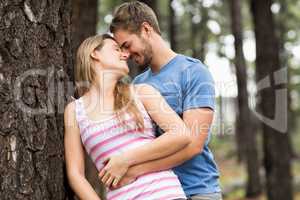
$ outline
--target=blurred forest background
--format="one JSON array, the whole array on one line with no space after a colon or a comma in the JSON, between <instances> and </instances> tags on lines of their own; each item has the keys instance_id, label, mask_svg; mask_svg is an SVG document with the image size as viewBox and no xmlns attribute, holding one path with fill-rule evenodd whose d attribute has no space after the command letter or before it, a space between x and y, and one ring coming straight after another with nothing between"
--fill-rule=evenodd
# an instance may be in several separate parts
<instances>
[{"instance_id":1,"label":"blurred forest background","mask_svg":"<svg viewBox=\"0 0 300 200\"><path fill-rule=\"evenodd\" d=\"M142 1L152 7L158 17L163 37L176 52L197 58L207 65L213 76L216 84L217 106L212 132L211 147L219 167L221 175L220 179L225 200L250 199L288 200L295 199L300 200L300 56L300 0L148 0ZM107 32L114 8L125 1L117 0L64 0L48 1L0 0L0 110L1 116L0 139L0 199L75 199L65 177L63 154L63 130L62 117L64 104L73 93L68 87L72 88L73 74L74 53L82 40L93 34ZM97 192L103 197L104 193L91 162L87 159L86 175ZM45 70L34 74L17 86L22 88L21 96L16 97L13 88L21 74L29 70L37 68ZM23 101L26 106L47 110L47 114L23 113L14 106L17 101ZM132 78L142 71L136 68L130 68Z\"/></svg>"}]
</instances>

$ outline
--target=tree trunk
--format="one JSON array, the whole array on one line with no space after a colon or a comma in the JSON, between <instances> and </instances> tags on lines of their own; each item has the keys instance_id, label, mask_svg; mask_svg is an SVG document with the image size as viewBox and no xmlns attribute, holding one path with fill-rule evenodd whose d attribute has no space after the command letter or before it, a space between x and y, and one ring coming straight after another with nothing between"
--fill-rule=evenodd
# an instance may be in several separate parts
<instances>
[{"instance_id":1,"label":"tree trunk","mask_svg":"<svg viewBox=\"0 0 300 200\"><path fill-rule=\"evenodd\" d=\"M209 31L207 25L208 19L209 21L208 9L203 6L203 3L201 3L200 11L201 15L201 20L199 24L199 29L197 30L201 30L200 33L200 50L197 50L195 56L195 57L199 57L199 59L203 61L205 60L206 52L206 45L208 42L208 37Z\"/></svg>"},{"instance_id":2,"label":"tree trunk","mask_svg":"<svg viewBox=\"0 0 300 200\"><path fill-rule=\"evenodd\" d=\"M285 72L277 73L280 69L279 50L278 38L276 37L273 16L270 8L272 4L272 0L251 0L251 9L254 23L256 40L256 72L258 87L264 87L262 88L258 88L258 92L260 99L258 99L258 104L263 120L262 128L263 134L264 163L266 174L266 181L267 195L269 200L289 200L293 199L292 186L291 166L290 159L291 159L287 128L284 128L286 118L285 113L287 97L287 85L285 80L286 76ZM278 116L283 116L283 119L277 120ZM276 104L281 105L277 108Z\"/></svg>"},{"instance_id":3,"label":"tree trunk","mask_svg":"<svg viewBox=\"0 0 300 200\"><path fill-rule=\"evenodd\" d=\"M158 16L158 13L157 0L140 0L138 1L142 2L146 4L153 9L153 10Z\"/></svg>"},{"instance_id":4,"label":"tree trunk","mask_svg":"<svg viewBox=\"0 0 300 200\"><path fill-rule=\"evenodd\" d=\"M0 99L1 103L0 108L1 117L0 130L0 183L1 187L0 194L1 199L8 200L15 200L19 199L26 200L48 200L52 199L59 200L72 199L72 195L67 183L65 171L63 140L63 115L65 102L67 94L66 87L67 78L64 73L71 65L70 19L71 7L70 1L64 0L47 1L43 0L36 1L20 0L1 0L0 5Z\"/></svg>"},{"instance_id":5,"label":"tree trunk","mask_svg":"<svg viewBox=\"0 0 300 200\"><path fill-rule=\"evenodd\" d=\"M278 24L277 28L278 28L279 35L279 39L280 59L281 65L282 67L286 67L288 71L287 79L288 99L288 132L292 134L295 130L296 121L297 117L296 117L291 105L292 98L291 95L291 90L289 86L290 85L291 77L290 68L288 60L288 54L286 50L284 45L287 40L286 36L288 31L289 31L285 21L289 19L289 17L288 6L286 2L282 0L280 0L280 7L279 18L277 22ZM291 144L291 139L292 135L289 135L290 151L292 158L297 157L297 155L293 148Z\"/></svg>"},{"instance_id":6,"label":"tree trunk","mask_svg":"<svg viewBox=\"0 0 300 200\"><path fill-rule=\"evenodd\" d=\"M176 34L177 31L176 30L177 25L176 21L176 17L174 9L172 6L172 2L175 0L170 0L169 7L169 35L170 45L172 50L177 51L177 47Z\"/></svg>"},{"instance_id":7,"label":"tree trunk","mask_svg":"<svg viewBox=\"0 0 300 200\"><path fill-rule=\"evenodd\" d=\"M75 65L76 52L79 46L87 37L91 36L96 34L97 27L98 7L98 0L72 0L72 40L73 60ZM102 185L100 180L97 175L98 173L96 168L94 164L85 151L85 176L96 192L101 198L104 198L104 193L105 189ZM68 72L69 77L73 80L74 76L73 72L75 67L73 66Z\"/></svg>"},{"instance_id":8,"label":"tree trunk","mask_svg":"<svg viewBox=\"0 0 300 200\"><path fill-rule=\"evenodd\" d=\"M198 30L197 28L197 24L193 21L194 13L191 11L189 11L190 23L190 42L192 53L192 57L196 58L197 52L197 42L196 42ZM195 6L195 0L189 0L188 3L188 5L193 7L195 9L199 8L198 7L198 4L202 4L202 3L197 2L196 8L193 6ZM201 20L202 22L202 19Z\"/></svg>"},{"instance_id":9,"label":"tree trunk","mask_svg":"<svg viewBox=\"0 0 300 200\"><path fill-rule=\"evenodd\" d=\"M200 3L196 0L189 0L189 5L193 7L193 9L199 10L201 17L201 21L199 22L192 21L195 15L192 11L189 13L190 17L190 25L191 29L190 34L190 42L192 53L192 57L197 58L204 62L206 54L207 48L206 46L208 42L208 38L209 32L207 25L207 23L209 19L208 10L207 8L203 6L203 2L200 2Z\"/></svg>"},{"instance_id":10,"label":"tree trunk","mask_svg":"<svg viewBox=\"0 0 300 200\"><path fill-rule=\"evenodd\" d=\"M234 44L235 48L235 61L236 73L238 89L238 107L236 127L237 146L238 146L239 152L242 152L242 156L245 160L247 170L248 178L246 192L246 197L255 197L260 195L261 191L261 185L259 173L259 162L257 148L256 133L252 122L251 121L251 114L248 103L247 80L246 64L243 52L243 38L241 9L240 0L231 0L230 2L231 18L232 22L231 27L235 40Z\"/></svg>"},{"instance_id":11,"label":"tree trunk","mask_svg":"<svg viewBox=\"0 0 300 200\"><path fill-rule=\"evenodd\" d=\"M98 0L72 0L72 41L73 59L75 62L76 53L77 49L83 40L90 36L95 35L97 26ZM68 70L68 74L72 80L74 76L73 71L73 65L72 68Z\"/></svg>"}]
</instances>

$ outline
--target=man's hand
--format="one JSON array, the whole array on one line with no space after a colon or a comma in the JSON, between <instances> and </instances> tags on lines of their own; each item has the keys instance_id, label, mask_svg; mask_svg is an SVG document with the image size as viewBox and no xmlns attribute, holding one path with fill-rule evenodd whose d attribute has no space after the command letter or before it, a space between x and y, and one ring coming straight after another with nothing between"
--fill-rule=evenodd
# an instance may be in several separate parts
<instances>
[{"instance_id":1,"label":"man's hand","mask_svg":"<svg viewBox=\"0 0 300 200\"><path fill-rule=\"evenodd\" d=\"M142 171L139 171L138 166L133 166L131 167L130 167L126 173L121 179L117 185L118 186L113 186L110 188L111 190L118 189L126 185L130 184L135 181L138 177L139 176L142 174L138 173Z\"/></svg>"},{"instance_id":2,"label":"man's hand","mask_svg":"<svg viewBox=\"0 0 300 200\"><path fill-rule=\"evenodd\" d=\"M99 175L98 175L102 182L106 187L117 186L119 182L126 173L129 168L129 165L126 159L121 155L117 155L109 158L105 161L106 165L104 167L100 172Z\"/></svg>"},{"instance_id":3,"label":"man's hand","mask_svg":"<svg viewBox=\"0 0 300 200\"><path fill-rule=\"evenodd\" d=\"M123 177L116 187L111 187L112 190L118 189L126 185L128 185L132 183L136 180L136 177L134 177L128 176L127 174L124 176Z\"/></svg>"}]
</instances>

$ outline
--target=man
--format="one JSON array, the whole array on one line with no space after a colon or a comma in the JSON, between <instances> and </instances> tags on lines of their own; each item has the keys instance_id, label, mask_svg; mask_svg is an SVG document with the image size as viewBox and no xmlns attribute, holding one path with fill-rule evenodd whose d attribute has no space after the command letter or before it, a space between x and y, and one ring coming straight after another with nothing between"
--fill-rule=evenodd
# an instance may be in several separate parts
<instances>
[{"instance_id":1,"label":"man","mask_svg":"<svg viewBox=\"0 0 300 200\"><path fill-rule=\"evenodd\" d=\"M119 6L115 12L110 28L116 40L120 45L122 50L127 53L130 58L143 68L150 66L147 70L135 78L134 83L146 83L151 85L161 92L171 107L181 116L192 132L192 138L193 142L190 145L178 152L165 158L141 164L130 168L125 176L121 181L121 186L130 183L142 174L172 168L179 178L185 192L188 197L193 200L218 200L222 199L219 183L219 174L211 152L208 147L210 128L213 118L215 104L214 99L214 86L212 78L208 70L199 60L182 55L177 54L168 47L162 38L156 16L152 9L145 4L137 1L125 3Z\"/></svg>"}]
</instances>

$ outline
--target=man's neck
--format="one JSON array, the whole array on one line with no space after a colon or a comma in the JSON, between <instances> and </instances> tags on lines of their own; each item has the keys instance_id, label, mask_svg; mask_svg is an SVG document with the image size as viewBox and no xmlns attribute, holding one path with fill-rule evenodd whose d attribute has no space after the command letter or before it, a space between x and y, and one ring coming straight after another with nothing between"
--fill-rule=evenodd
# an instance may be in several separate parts
<instances>
[{"instance_id":1,"label":"man's neck","mask_svg":"<svg viewBox=\"0 0 300 200\"><path fill-rule=\"evenodd\" d=\"M159 46L154 46L153 49L153 55L151 65L151 70L153 73L157 73L168 63L177 55L174 51L170 49L164 41L161 41L157 43L160 43Z\"/></svg>"}]
</instances>

